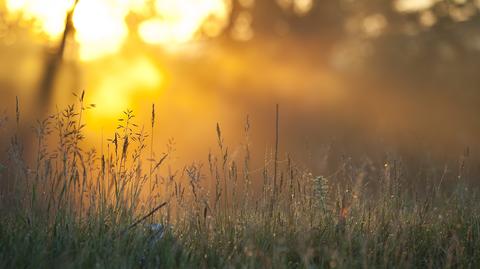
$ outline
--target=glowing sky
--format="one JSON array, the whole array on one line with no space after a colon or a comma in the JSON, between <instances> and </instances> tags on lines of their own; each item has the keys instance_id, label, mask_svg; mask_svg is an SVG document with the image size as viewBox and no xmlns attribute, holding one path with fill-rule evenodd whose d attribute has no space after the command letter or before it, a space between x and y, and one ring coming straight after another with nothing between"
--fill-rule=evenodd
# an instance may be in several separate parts
<instances>
[{"instance_id":1,"label":"glowing sky","mask_svg":"<svg viewBox=\"0 0 480 269\"><path fill-rule=\"evenodd\" d=\"M135 31L145 43L171 46L180 43L184 43L194 40L201 32L210 37L218 35L226 25L229 17L230 9L229 1L225 0L155 0L151 6L147 0L80 0L76 8L73 17L73 24L75 28L75 39L80 45L79 55L81 60L92 60L107 55L117 53L122 47L131 30ZM72 9L74 0L6 0L6 6L11 15L18 15L27 20L33 20L35 31L45 33L50 39L57 39L62 35L65 25L66 14ZM131 29L125 20L130 13L143 18L136 29Z\"/></svg>"}]
</instances>

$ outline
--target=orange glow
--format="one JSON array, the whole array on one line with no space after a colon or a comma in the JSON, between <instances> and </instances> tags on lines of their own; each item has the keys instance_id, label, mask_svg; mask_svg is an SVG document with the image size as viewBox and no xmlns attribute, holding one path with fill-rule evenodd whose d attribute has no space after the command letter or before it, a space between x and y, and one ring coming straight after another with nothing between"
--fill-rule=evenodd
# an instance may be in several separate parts
<instances>
[{"instance_id":1,"label":"orange glow","mask_svg":"<svg viewBox=\"0 0 480 269\"><path fill-rule=\"evenodd\" d=\"M401 12L414 12L428 9L435 4L436 0L398 0L396 1L395 1L394 5L397 10Z\"/></svg>"},{"instance_id":2,"label":"orange glow","mask_svg":"<svg viewBox=\"0 0 480 269\"><path fill-rule=\"evenodd\" d=\"M296 14L301 16L306 14L309 13L312 8L313 8L314 2L313 0L276 0L276 1L280 7L286 10L290 9L296 13Z\"/></svg>"},{"instance_id":3,"label":"orange glow","mask_svg":"<svg viewBox=\"0 0 480 269\"><path fill-rule=\"evenodd\" d=\"M64 30L66 14L73 4L75 0L64 0L60 1L56 0L45 0L41 1L35 0L6 0L5 2L7 10L16 15L21 15L24 20L34 20L35 31L39 32L43 32L53 39L60 37Z\"/></svg>"},{"instance_id":4,"label":"orange glow","mask_svg":"<svg viewBox=\"0 0 480 269\"><path fill-rule=\"evenodd\" d=\"M133 108L135 98L139 96L147 96L152 92L156 92L164 86L165 77L163 73L152 61L145 57L136 57L132 59L125 59L121 58L115 59L107 73L98 74L98 81L92 81L96 90L91 94L92 102L96 104L95 115L104 118L114 118L119 112L127 108ZM90 122L98 125L103 123L103 119L92 118Z\"/></svg>"},{"instance_id":5,"label":"orange glow","mask_svg":"<svg viewBox=\"0 0 480 269\"><path fill-rule=\"evenodd\" d=\"M155 44L171 45L178 43L184 43L194 39L196 35L203 26L205 26L205 33L210 36L217 36L226 25L229 14L229 8L230 4L223 0L157 0L155 3L156 16L153 18L142 23L139 28L139 34L146 43Z\"/></svg>"},{"instance_id":6,"label":"orange glow","mask_svg":"<svg viewBox=\"0 0 480 269\"><path fill-rule=\"evenodd\" d=\"M219 35L226 25L230 14L230 1L226 0L155 0L152 11L148 0L80 0L75 10L73 20L76 32L75 39L80 45L79 53L81 60L88 61L119 52L129 34L129 28L126 22L126 17L130 14L138 14L146 18L140 23L137 30L140 37L145 43L158 45L169 46L194 40L201 34L211 37ZM66 14L73 7L74 0L6 0L6 6L9 13L34 22L35 31L45 33L51 40L57 40L63 32L65 25ZM145 14L152 14L148 18Z\"/></svg>"},{"instance_id":7,"label":"orange glow","mask_svg":"<svg viewBox=\"0 0 480 269\"><path fill-rule=\"evenodd\" d=\"M119 51L124 41L128 34L128 29L124 19L129 12L128 5L116 5L115 1L81 0L77 6L73 17L73 21L76 31L75 38L80 45L80 58L84 60L89 60L97 58L101 56L115 53Z\"/></svg>"}]
</instances>

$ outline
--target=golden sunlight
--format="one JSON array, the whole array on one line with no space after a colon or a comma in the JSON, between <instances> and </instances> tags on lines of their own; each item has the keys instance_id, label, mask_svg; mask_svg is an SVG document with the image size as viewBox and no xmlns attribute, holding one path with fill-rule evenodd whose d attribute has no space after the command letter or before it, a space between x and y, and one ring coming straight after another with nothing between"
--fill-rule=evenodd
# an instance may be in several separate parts
<instances>
[{"instance_id":1,"label":"golden sunlight","mask_svg":"<svg viewBox=\"0 0 480 269\"><path fill-rule=\"evenodd\" d=\"M200 30L204 30L205 34L212 37L218 35L226 25L228 20L230 7L229 1L221 0L156 0L155 5L156 16L142 23L139 28L139 34L146 43L169 45L187 42L195 38L196 34L198 34Z\"/></svg>"},{"instance_id":2,"label":"golden sunlight","mask_svg":"<svg viewBox=\"0 0 480 269\"><path fill-rule=\"evenodd\" d=\"M162 71L155 65L153 61L143 56L130 58L115 58L113 63L109 63L110 68L104 72L96 70L96 76L92 75L93 79L89 81L96 90L93 93L92 100L97 106L95 112L95 116L102 118L93 118L89 121L97 126L104 123L103 118L114 118L118 113L126 108L130 108L134 109L135 100L140 96L144 97L154 93L158 94L158 89L165 85L165 77Z\"/></svg>"},{"instance_id":3,"label":"golden sunlight","mask_svg":"<svg viewBox=\"0 0 480 269\"><path fill-rule=\"evenodd\" d=\"M59 38L64 31L66 14L71 7L73 6L74 0L66 0L62 1L54 0L45 0L41 1L35 0L6 0L5 5L11 16L16 16L27 21L33 20L34 31L39 32L46 33L50 38L55 39Z\"/></svg>"},{"instance_id":4,"label":"golden sunlight","mask_svg":"<svg viewBox=\"0 0 480 269\"><path fill-rule=\"evenodd\" d=\"M0 0L0 268L285 268L404 268L480 268L480 0Z\"/></svg>"},{"instance_id":5,"label":"golden sunlight","mask_svg":"<svg viewBox=\"0 0 480 269\"><path fill-rule=\"evenodd\" d=\"M394 4L395 7L397 11L402 12L415 12L417 11L426 10L433 6L437 0L397 0Z\"/></svg>"},{"instance_id":6,"label":"golden sunlight","mask_svg":"<svg viewBox=\"0 0 480 269\"><path fill-rule=\"evenodd\" d=\"M231 3L227 0L155 0L153 7L148 0L80 0L76 6L73 17L73 24L75 28L75 39L79 45L79 55L82 60L86 61L117 53L122 47L129 33L129 26L126 21L126 17L130 14L140 15L144 20L140 22L137 30L140 37L145 43L168 46L191 41L203 34L208 37L217 36L225 27L228 21ZM6 0L6 6L10 16L33 22L36 32L44 33L52 40L58 40L64 31L65 21L68 11L73 8L74 0Z\"/></svg>"},{"instance_id":7,"label":"golden sunlight","mask_svg":"<svg viewBox=\"0 0 480 269\"><path fill-rule=\"evenodd\" d=\"M128 2L121 6L115 1L81 0L77 6L73 17L73 21L76 32L75 37L80 46L80 58L84 60L89 60L98 58L101 56L115 53L119 51L124 41L128 34L128 28L125 22L125 18L129 11Z\"/></svg>"}]
</instances>

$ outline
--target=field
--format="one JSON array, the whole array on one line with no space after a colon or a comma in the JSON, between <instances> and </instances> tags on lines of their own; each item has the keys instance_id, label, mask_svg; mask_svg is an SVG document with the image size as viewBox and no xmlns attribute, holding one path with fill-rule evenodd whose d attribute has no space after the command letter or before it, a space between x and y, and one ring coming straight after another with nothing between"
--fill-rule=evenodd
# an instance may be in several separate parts
<instances>
[{"instance_id":1,"label":"field","mask_svg":"<svg viewBox=\"0 0 480 269\"><path fill-rule=\"evenodd\" d=\"M134 112L126 110L118 121L117 132L99 149L91 149L81 133L86 123L81 116L94 106L83 103L83 93L77 103L35 123L35 151L26 162L24 144L15 135L1 138L9 142L8 157L1 167L0 268L266 268L478 268L480 264L480 210L478 193L468 172L468 153L458 161L458 167L448 168L424 167L417 175L422 182L413 182L410 174L404 173L401 160L387 159L381 165L365 161L358 165L348 160L332 175L312 175L307 168L277 150L267 155L261 169L252 168L249 138L250 121L245 121L243 153L234 158L229 151L218 124L216 149L208 154L208 163L193 162L176 171L167 169L171 151L157 156L151 149L156 137L148 131L155 126L155 110L153 106L150 126L136 126ZM15 129L22 121L18 104L16 114L2 122L4 128Z\"/></svg>"},{"instance_id":2,"label":"field","mask_svg":"<svg viewBox=\"0 0 480 269\"><path fill-rule=\"evenodd\" d=\"M412 268L480 268L480 79L480 0L394 0L390 1L348 0L335 1L293 0L0 0L0 268Z\"/></svg>"}]
</instances>

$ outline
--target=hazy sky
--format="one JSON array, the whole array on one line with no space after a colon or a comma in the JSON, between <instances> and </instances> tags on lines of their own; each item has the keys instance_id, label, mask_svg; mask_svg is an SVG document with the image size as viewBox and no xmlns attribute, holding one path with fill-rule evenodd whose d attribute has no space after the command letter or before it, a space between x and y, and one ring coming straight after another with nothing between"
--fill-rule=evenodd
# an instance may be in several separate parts
<instances>
[{"instance_id":1,"label":"hazy sky","mask_svg":"<svg viewBox=\"0 0 480 269\"><path fill-rule=\"evenodd\" d=\"M114 1L80 0L72 16L72 31L67 38L63 58L55 78L53 104L61 106L74 101L71 93L86 90L88 102L97 104L97 108L87 113L88 138L97 143L113 132L122 109L131 108L137 112L139 123L148 124L152 102L157 106L157 135L159 151L171 136L176 138L179 156L204 156L210 147L215 146L215 125L219 121L232 145L239 145L246 116L250 115L254 140L260 155L271 147L275 104L279 102L281 109L282 148L304 156L307 151L316 159L314 166L322 166L318 160L330 151L347 152L358 154L388 149L394 152L415 152L425 148L441 154L445 153L460 154L465 146L478 147L480 128L477 118L480 81L477 74L480 48L479 1L400 0L396 1L314 1L306 0L252 1L195 0L167 1L118 0ZM3 0L0 32L0 95L4 109L13 110L16 96L20 97L26 117L41 115L36 105L40 86L49 62L58 47L65 28L65 16L73 6L73 1Z\"/></svg>"}]
</instances>

